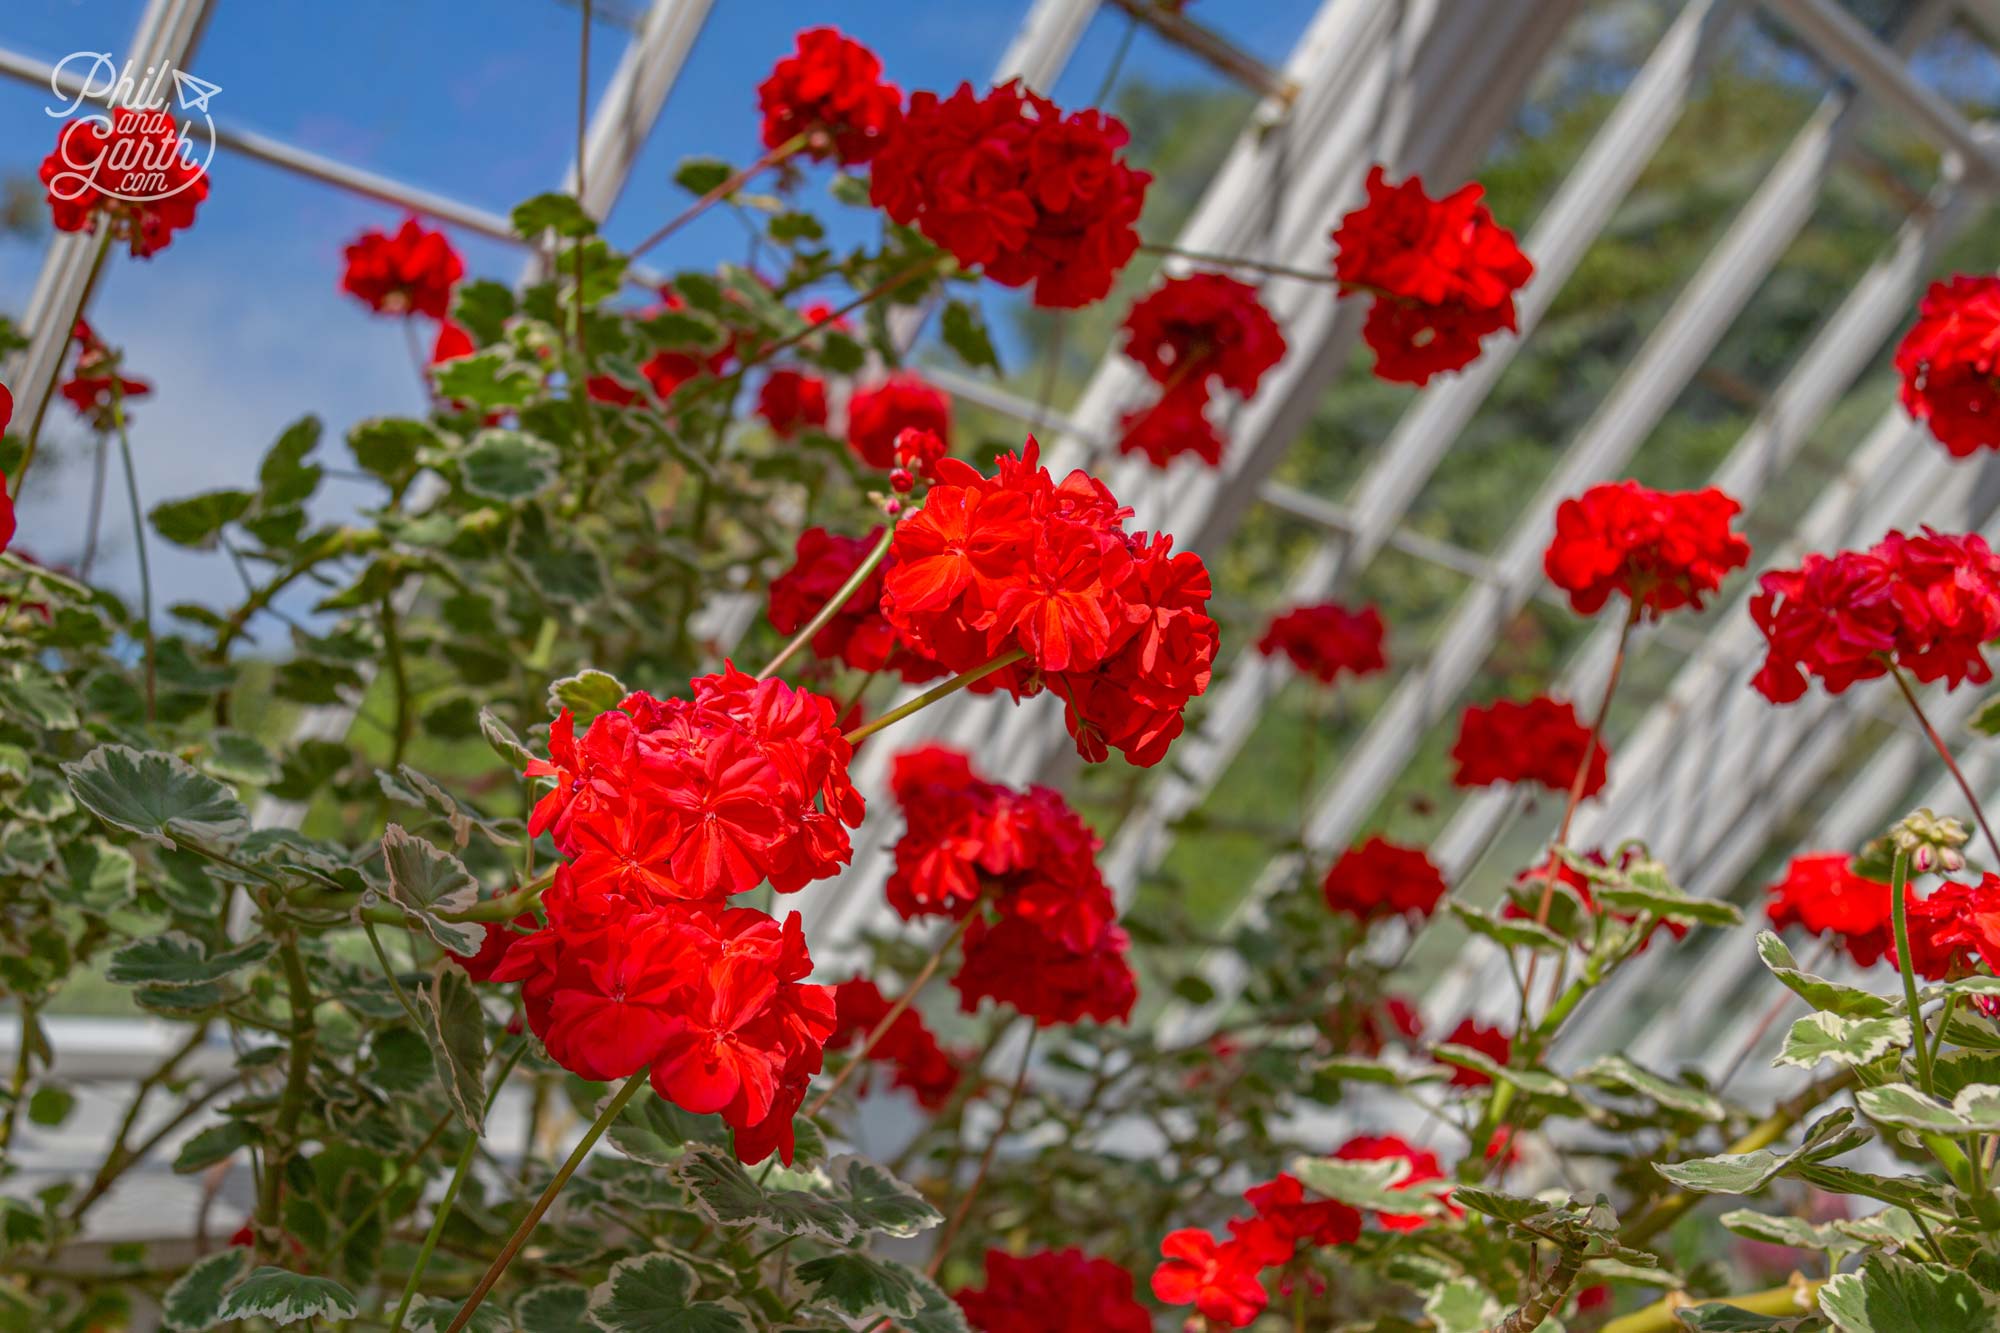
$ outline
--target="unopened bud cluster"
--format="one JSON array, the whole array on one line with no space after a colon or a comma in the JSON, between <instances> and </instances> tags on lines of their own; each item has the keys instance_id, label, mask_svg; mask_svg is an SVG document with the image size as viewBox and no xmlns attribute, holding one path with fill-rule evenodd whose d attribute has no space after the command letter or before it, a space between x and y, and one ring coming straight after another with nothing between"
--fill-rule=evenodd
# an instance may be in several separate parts
<instances>
[{"instance_id":1,"label":"unopened bud cluster","mask_svg":"<svg viewBox=\"0 0 2000 1333\"><path fill-rule=\"evenodd\" d=\"M1965 859L1960 850L1969 840L1969 833L1963 822L1954 817L1937 815L1927 808L1921 808L1906 816L1889 830L1888 839L1894 851L1909 855L1912 870L1918 874L1954 874L1964 869Z\"/></svg>"}]
</instances>

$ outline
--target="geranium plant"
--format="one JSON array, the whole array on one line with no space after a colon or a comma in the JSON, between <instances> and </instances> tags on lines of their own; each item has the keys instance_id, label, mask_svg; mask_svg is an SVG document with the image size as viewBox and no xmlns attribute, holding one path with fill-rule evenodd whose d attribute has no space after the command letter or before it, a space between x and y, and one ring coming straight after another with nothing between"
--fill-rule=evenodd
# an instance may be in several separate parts
<instances>
[{"instance_id":1,"label":"geranium plant","mask_svg":"<svg viewBox=\"0 0 2000 1333\"><path fill-rule=\"evenodd\" d=\"M1060 790L996 782L979 755L899 738L897 724L955 692L1053 700L1083 762L1169 763L1221 650L1208 568L1088 472L1051 473L1033 438L993 457L953 448L950 402L901 361L884 312L944 299L950 345L975 365L992 356L968 291L992 281L1055 309L1099 302L1138 250L1146 185L1116 118L1009 87L901 94L865 47L827 28L804 33L758 92L765 157L682 168L691 203L636 251L758 180L763 266L684 271L635 297L632 265L571 196L531 198L512 217L549 276L518 289L467 277L448 235L414 218L356 239L328 280L416 335L430 410L360 422L345 443L373 494L352 522L311 517L331 452L310 415L288 428L240 486L141 505L129 453L147 391L104 331L77 320L71 377L23 413L0 461L0 974L20 1035L0 1099L0 1171L74 1108L44 1019L77 977L94 973L181 1035L132 1097L93 1169L0 1199L0 1328L265 1327L636 1333L1241 1329L1968 1332L1999 1327L2000 878L1967 870L1976 794L1958 816L1915 812L1873 844L1798 859L1772 889L1771 925L1820 935L1882 978L1872 987L1815 975L1773 931L1756 937L1776 1002L1805 1004L1778 1057L1812 1079L1777 1105L1742 1105L1722 1082L1610 1055L1579 1065L1554 1053L1567 1022L1634 958L1703 930L1751 930L1733 905L1685 894L1643 840L1572 846L1573 815L1619 781L1603 732L1630 637L1713 598L1752 558L1730 496L1609 482L1562 503L1544 569L1577 614L1618 616L1620 653L1589 707L1540 695L1468 706L1451 753L1460 786L1535 785L1562 804L1556 835L1492 907L1463 901L1427 849L1371 836L1301 874L1223 936L1120 910L1091 825ZM1977 535L1923 532L1765 572L1749 610L1771 653L1755 684L1774 704L1890 678L1929 729L1909 682L1983 683L2000 621L2000 562ZM1509 329L1533 266L1472 183L1440 198L1374 170L1359 210L1331 220L1325 300L1362 296L1378 375L1416 383L1460 370ZM1125 314L1123 347L1150 381L1116 442L1157 464L1223 459L1212 395L1255 396L1287 344L1250 282L1195 268L1163 280ZM31 559L36 446L55 395L121 456L141 554L141 604ZM1990 278L1936 288L1900 356L1909 402L1955 454L1991 446ZM86 1255L93 1212L165 1147L177 1172L250 1182L236 1231ZM1444 916L1513 966L1508 1000L1426 1034L1401 973L1415 933ZM1331 603L1286 609L1253 646L1332 693L1389 664L1380 611ZM816 940L803 914L872 821L894 846L878 893L908 934ZM163 209L63 197L54 224L163 263L206 192ZM226 551L246 580L234 605L157 604L144 559L150 541ZM1733 1291L1685 1233L1723 1230L1815 1256L1785 1284ZM1237 962L1233 1004L1193 972L1169 984L1203 1019L1165 1031L1151 983L1197 947ZM839 250L812 209L818 193L883 215L880 242ZM352 705L362 723L340 740L271 724L272 706ZM917 1121L878 1161L860 1152L882 1098L908 1099ZM721 612L752 604L769 622L727 656L707 640ZM1776 1207L1798 1183L1856 1203L1831 1222ZM862 790L855 747L889 748L881 796ZM495 1108L515 1096L528 1146L497 1141ZM188 1072L209 1046L232 1053L223 1076ZM1705 1221L1694 1209L1713 1194L1748 1201ZM280 612L315 587L310 619Z\"/></svg>"}]
</instances>

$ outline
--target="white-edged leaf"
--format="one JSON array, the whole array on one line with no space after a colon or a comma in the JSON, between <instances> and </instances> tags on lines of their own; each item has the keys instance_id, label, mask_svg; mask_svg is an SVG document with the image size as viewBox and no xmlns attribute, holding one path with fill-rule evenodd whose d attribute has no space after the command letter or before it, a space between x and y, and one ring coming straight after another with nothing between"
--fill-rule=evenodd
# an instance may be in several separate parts
<instances>
[{"instance_id":1,"label":"white-edged leaf","mask_svg":"<svg viewBox=\"0 0 2000 1333\"><path fill-rule=\"evenodd\" d=\"M171 1333L203 1333L222 1321L221 1307L226 1291L242 1272L250 1256L247 1249L233 1246L198 1260L167 1289L161 1305L162 1326Z\"/></svg>"},{"instance_id":2,"label":"white-edged leaf","mask_svg":"<svg viewBox=\"0 0 2000 1333\"><path fill-rule=\"evenodd\" d=\"M62 765L74 794L83 805L106 822L174 850L180 837L210 849L228 846L241 839L249 827L248 812L229 787L170 754L113 744L99 746L80 760Z\"/></svg>"},{"instance_id":3,"label":"white-edged leaf","mask_svg":"<svg viewBox=\"0 0 2000 1333\"><path fill-rule=\"evenodd\" d=\"M616 708L629 692L617 678L602 670L588 668L576 674L553 681L547 690L551 712L567 708L573 713L576 726L581 731L600 713Z\"/></svg>"},{"instance_id":4,"label":"white-edged leaf","mask_svg":"<svg viewBox=\"0 0 2000 1333\"><path fill-rule=\"evenodd\" d=\"M753 1326L742 1313L720 1303L695 1300L696 1279L693 1267L669 1254L653 1253L624 1258L612 1267L606 1279L591 1292L589 1316L606 1333L751 1333Z\"/></svg>"},{"instance_id":5,"label":"white-edged leaf","mask_svg":"<svg viewBox=\"0 0 2000 1333\"><path fill-rule=\"evenodd\" d=\"M1910 1023L1902 1017L1848 1017L1825 1011L1812 1013L1795 1021L1774 1064L1813 1068L1825 1059L1849 1066L1870 1064L1894 1051L1907 1047L1911 1037Z\"/></svg>"},{"instance_id":6,"label":"white-edged leaf","mask_svg":"<svg viewBox=\"0 0 2000 1333\"><path fill-rule=\"evenodd\" d=\"M220 1312L224 1320L263 1318L281 1326L312 1318L335 1320L352 1319L358 1312L358 1304L349 1289L330 1279L293 1273L280 1268L267 1266L258 1268L225 1295Z\"/></svg>"},{"instance_id":7,"label":"white-edged leaf","mask_svg":"<svg viewBox=\"0 0 2000 1333\"><path fill-rule=\"evenodd\" d=\"M216 982L269 956L275 944L268 938L256 938L211 957L202 942L180 931L168 931L123 945L113 953L104 975L115 984L179 988Z\"/></svg>"},{"instance_id":8,"label":"white-edged leaf","mask_svg":"<svg viewBox=\"0 0 2000 1333\"><path fill-rule=\"evenodd\" d=\"M485 1019L469 976L458 963L446 959L439 963L428 983L417 991L416 1004L423 1021L422 1035L430 1050L439 1080L455 1112L474 1134L482 1134L485 1099L483 1072L486 1058Z\"/></svg>"},{"instance_id":9,"label":"white-edged leaf","mask_svg":"<svg viewBox=\"0 0 2000 1333\"><path fill-rule=\"evenodd\" d=\"M1990 1333L2000 1325L2000 1300L1956 1269L1880 1254L1868 1256L1859 1270L1834 1276L1819 1292L1819 1307L1843 1333Z\"/></svg>"},{"instance_id":10,"label":"white-edged leaf","mask_svg":"<svg viewBox=\"0 0 2000 1333\"><path fill-rule=\"evenodd\" d=\"M445 950L464 955L475 954L483 941L483 928L477 923L445 921L439 913L468 911L479 899L479 883L456 857L407 832L400 825L390 824L384 831L382 842L389 897Z\"/></svg>"},{"instance_id":11,"label":"white-edged leaf","mask_svg":"<svg viewBox=\"0 0 2000 1333\"><path fill-rule=\"evenodd\" d=\"M1890 1083L1856 1092L1855 1102L1870 1119L1913 1131L1954 1135L2000 1132L2000 1086L1973 1084L1960 1089L1948 1105L1907 1083Z\"/></svg>"}]
</instances>

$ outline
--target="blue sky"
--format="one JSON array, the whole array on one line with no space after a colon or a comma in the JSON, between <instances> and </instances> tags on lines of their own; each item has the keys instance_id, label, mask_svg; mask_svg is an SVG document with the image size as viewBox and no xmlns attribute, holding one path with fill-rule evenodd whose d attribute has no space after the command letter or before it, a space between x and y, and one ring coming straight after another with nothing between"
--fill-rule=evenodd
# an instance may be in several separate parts
<instances>
[{"instance_id":1,"label":"blue sky","mask_svg":"<svg viewBox=\"0 0 2000 1333\"><path fill-rule=\"evenodd\" d=\"M146 504L243 481L282 426L309 410L323 416L333 439L361 417L421 410L420 389L402 331L336 291L342 245L366 227L393 227L398 211L224 152L217 155L199 224L151 261L113 260L91 311L104 336L127 349L129 369L157 386L133 416L139 478ZM574 151L578 10L565 0L371 0L325 5L219 0L191 71L223 88L211 106L218 123L262 133L499 212L557 184ZM685 204L671 174L691 154L749 161L760 151L754 89L800 28L829 23L872 45L905 90L986 83L1026 7L1026 0L718 0L606 227L613 244L631 245ZM141 9L140 0L13 0L0 20L0 44L51 63L76 50L123 52ZM80 546L88 484L81 437L58 403L50 431L61 466L38 467L22 504L20 546L49 559L73 558ZM1309 0L1261 0L1252 6L1208 0L1195 11L1271 63L1281 63L1314 7ZM46 90L0 81L0 178L30 177L55 136ZM236 580L222 557L157 549L154 557L161 602L228 597ZM743 257L742 225L718 209L647 258L661 268L696 267ZM1065 105L1086 102L1100 85L1126 21L1105 5L1053 92ZM1155 82L1211 86L1214 74L1150 34L1141 34L1123 68ZM0 311L21 312L42 257L39 243L0 238ZM116 504L108 510L100 576L122 592L137 590L128 523ZM521 255L504 244L454 233L472 274L513 280ZM620 26L600 21L593 30L592 97L610 76L627 38ZM321 513L330 519L368 492L330 481ZM860 240L874 220L855 213L836 234Z\"/></svg>"}]
</instances>

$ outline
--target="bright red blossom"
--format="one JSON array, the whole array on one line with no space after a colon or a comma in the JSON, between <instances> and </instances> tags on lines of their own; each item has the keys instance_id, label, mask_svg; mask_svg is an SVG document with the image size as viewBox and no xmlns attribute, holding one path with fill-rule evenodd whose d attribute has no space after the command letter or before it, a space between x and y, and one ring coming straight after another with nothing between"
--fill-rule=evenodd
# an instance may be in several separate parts
<instances>
[{"instance_id":1,"label":"bright red blossom","mask_svg":"<svg viewBox=\"0 0 2000 1333\"><path fill-rule=\"evenodd\" d=\"M209 187L204 164L194 164L182 150L179 129L167 111L120 107L71 120L59 130L56 147L44 160L38 172L57 231L94 233L101 224L110 226L113 237L126 242L133 257L147 258L168 246L174 231L193 226L197 206L207 198Z\"/></svg>"},{"instance_id":2,"label":"bright red blossom","mask_svg":"<svg viewBox=\"0 0 2000 1333\"><path fill-rule=\"evenodd\" d=\"M1655 617L1687 605L1700 610L1703 596L1718 589L1725 575L1748 562L1750 545L1729 527L1741 506L1715 487L1691 492L1661 492L1628 480L1597 485L1558 506L1554 535L1543 562L1551 583L1567 592L1574 611L1589 616L1603 607L1613 593L1623 594L1640 615Z\"/></svg>"},{"instance_id":3,"label":"bright red blossom","mask_svg":"<svg viewBox=\"0 0 2000 1333\"><path fill-rule=\"evenodd\" d=\"M982 265L988 278L1011 288L1033 284L1036 305L1071 309L1102 298L1139 243L1136 225L1150 176L1127 165L1121 154L1130 136L1121 122L1094 109L1065 114L1051 102L1012 82L976 97L968 83L944 100L929 92L913 93L902 126L874 160L870 196L896 223L914 227L968 268Z\"/></svg>"},{"instance_id":4,"label":"bright red blossom","mask_svg":"<svg viewBox=\"0 0 2000 1333\"><path fill-rule=\"evenodd\" d=\"M1344 671L1358 677L1386 669L1383 645L1386 630L1380 613L1373 605L1354 610L1336 603L1297 607L1274 618L1258 642L1258 651L1268 657L1283 652L1300 671L1329 686Z\"/></svg>"},{"instance_id":5,"label":"bright red blossom","mask_svg":"<svg viewBox=\"0 0 2000 1333\"><path fill-rule=\"evenodd\" d=\"M1362 335L1377 355L1376 375L1387 380L1423 385L1433 374L1460 369L1478 356L1480 339L1494 331L1517 328L1514 295L1533 275L1533 265L1521 252L1511 232L1497 224L1482 201L1483 187L1471 182L1443 199L1432 200L1416 176L1392 187L1379 164L1369 172L1365 205L1344 217L1331 236L1336 249L1334 271L1344 294L1371 293L1374 298Z\"/></svg>"},{"instance_id":6,"label":"bright red blossom","mask_svg":"<svg viewBox=\"0 0 2000 1333\"><path fill-rule=\"evenodd\" d=\"M2000 971L2000 875L1985 873L1976 885L1946 880L1923 898L1909 897L1907 915L1912 967L1917 974L1934 981L1955 979L1971 974L1982 961L1989 970ZM1888 952L1893 961L1895 952L1892 941Z\"/></svg>"},{"instance_id":7,"label":"bright red blossom","mask_svg":"<svg viewBox=\"0 0 2000 1333\"><path fill-rule=\"evenodd\" d=\"M879 567L852 593L838 612L813 636L808 647L816 657L868 673L892 668L907 682L929 681L943 673L939 665L904 645L880 610L882 577ZM860 538L850 538L814 526L802 532L796 545L794 566L771 582L767 615L776 631L788 637L800 630L822 609L883 538L879 528Z\"/></svg>"},{"instance_id":8,"label":"bright red blossom","mask_svg":"<svg viewBox=\"0 0 2000 1333\"><path fill-rule=\"evenodd\" d=\"M1247 1190L1243 1198L1254 1208L1257 1217L1269 1225L1275 1233L1296 1247L1316 1247L1351 1243L1360 1235L1362 1219L1358 1210L1334 1200L1305 1201L1303 1184L1292 1175L1281 1173L1271 1181Z\"/></svg>"},{"instance_id":9,"label":"bright red blossom","mask_svg":"<svg viewBox=\"0 0 2000 1333\"><path fill-rule=\"evenodd\" d=\"M1247 1327L1268 1304L1269 1299L1259 1278L1263 1257L1255 1243L1238 1238L1221 1244L1207 1231L1188 1227L1168 1234L1162 1242L1163 1260L1151 1278L1151 1289L1156 1297L1168 1305L1194 1305L1205 1318L1236 1328Z\"/></svg>"},{"instance_id":10,"label":"bright red blossom","mask_svg":"<svg viewBox=\"0 0 2000 1333\"><path fill-rule=\"evenodd\" d=\"M121 404L151 394L151 384L125 376L121 371L122 354L102 341L86 321L80 318L75 321L72 335L79 349L71 377L60 386L60 393L86 421L99 430L108 431L116 428L116 416Z\"/></svg>"},{"instance_id":11,"label":"bright red blossom","mask_svg":"<svg viewBox=\"0 0 2000 1333\"><path fill-rule=\"evenodd\" d=\"M1752 684L1773 703L1790 703L1804 694L1808 677L1817 676L1829 693L1840 693L1855 682L1885 675L1894 665L1921 681L1984 684L1993 679L1982 646L2000 634L2000 560L1980 535L1946 535L1927 527L1916 537L1893 531L1870 550L1808 555L1798 569L1766 572L1749 607L1767 642L1767 658Z\"/></svg>"},{"instance_id":12,"label":"bright red blossom","mask_svg":"<svg viewBox=\"0 0 2000 1333\"><path fill-rule=\"evenodd\" d=\"M1383 1160L1400 1157L1410 1163L1410 1172L1390 1188L1408 1190L1425 1183L1444 1179L1444 1174L1436 1156L1426 1150L1415 1148L1399 1137L1364 1135L1351 1139L1332 1155L1343 1160ZM1377 1220L1386 1229L1398 1231L1416 1230L1428 1224L1430 1219L1419 1214L1395 1215L1377 1213ZM1457 1205L1451 1204L1447 1193L1442 1196L1449 1211L1455 1216L1463 1212Z\"/></svg>"},{"instance_id":13,"label":"bright red blossom","mask_svg":"<svg viewBox=\"0 0 2000 1333\"><path fill-rule=\"evenodd\" d=\"M397 315L423 314L442 321L448 314L453 287L464 274L464 263L442 232L425 230L414 217L406 219L393 235L369 229L345 248L346 266L341 283L342 290L354 295L378 313Z\"/></svg>"},{"instance_id":14,"label":"bright red blossom","mask_svg":"<svg viewBox=\"0 0 2000 1333\"><path fill-rule=\"evenodd\" d=\"M1931 285L1921 301L1918 319L1896 349L1895 366L1902 378L1901 401L1913 417L1928 424L1932 433L1955 457L1968 457L1982 449L2000 449L2000 277L1961 275Z\"/></svg>"},{"instance_id":15,"label":"bright red blossom","mask_svg":"<svg viewBox=\"0 0 2000 1333\"><path fill-rule=\"evenodd\" d=\"M1503 1029L1483 1025L1467 1016L1443 1039L1447 1043L1463 1046L1485 1055L1501 1066L1507 1065L1511 1055L1511 1039ZM1492 1084L1491 1076L1478 1070L1454 1065L1449 1080L1451 1085L1461 1087L1483 1087Z\"/></svg>"},{"instance_id":16,"label":"bright red blossom","mask_svg":"<svg viewBox=\"0 0 2000 1333\"><path fill-rule=\"evenodd\" d=\"M873 158L894 130L901 116L901 90L881 79L882 63L870 49L832 28L823 26L798 33L796 53L780 59L757 92L763 117L762 136L765 148L776 149L800 134L806 135L805 151L815 158L835 158L844 165L861 164Z\"/></svg>"},{"instance_id":17,"label":"bright red blossom","mask_svg":"<svg viewBox=\"0 0 2000 1333\"><path fill-rule=\"evenodd\" d=\"M1422 849L1400 846L1378 836L1344 852L1327 872L1322 887L1329 908L1336 913L1351 915L1364 922L1389 916L1428 917L1447 890L1443 877Z\"/></svg>"},{"instance_id":18,"label":"bright red blossom","mask_svg":"<svg viewBox=\"0 0 2000 1333\"><path fill-rule=\"evenodd\" d=\"M1160 400L1125 416L1121 422L1120 451L1144 454L1161 467L1180 453L1193 452L1212 466L1219 464L1222 441L1205 415L1214 383L1247 398L1254 393L1264 373L1282 358L1286 345L1275 321L1261 305L1254 287L1218 273L1170 278L1131 308L1125 323L1127 354L1164 388Z\"/></svg>"},{"instance_id":19,"label":"bright red blossom","mask_svg":"<svg viewBox=\"0 0 2000 1333\"><path fill-rule=\"evenodd\" d=\"M849 400L847 438L850 447L869 466L883 471L897 465L897 442L902 431L913 428L946 437L950 429L950 405L945 395L915 375L899 372L872 386L856 390Z\"/></svg>"},{"instance_id":20,"label":"bright red blossom","mask_svg":"<svg viewBox=\"0 0 2000 1333\"><path fill-rule=\"evenodd\" d=\"M1469 706L1462 716L1459 735L1450 754L1456 763L1453 784L1466 788L1503 783L1537 783L1558 792L1569 792L1588 749L1592 762L1580 794L1587 800L1605 786L1607 756L1601 742L1592 747L1589 729L1581 724L1571 703L1540 696L1526 701L1498 700L1486 706Z\"/></svg>"},{"instance_id":21,"label":"bright red blossom","mask_svg":"<svg viewBox=\"0 0 2000 1333\"><path fill-rule=\"evenodd\" d=\"M933 1111L943 1108L960 1079L960 1068L952 1056L939 1044L914 1007L905 1007L868 1051L867 1059L893 1066L892 1085L911 1091L920 1106ZM826 1049L859 1048L888 1014L893 1005L870 979L856 978L835 986L836 1023L826 1042Z\"/></svg>"},{"instance_id":22,"label":"bright red blossom","mask_svg":"<svg viewBox=\"0 0 2000 1333\"><path fill-rule=\"evenodd\" d=\"M1838 853L1815 853L1792 858L1782 879L1768 887L1770 920L1777 931L1795 924L1816 935L1833 935L1856 963L1868 967L1893 950L1892 899L1889 885L1854 873L1849 855Z\"/></svg>"},{"instance_id":23,"label":"bright red blossom","mask_svg":"<svg viewBox=\"0 0 2000 1333\"><path fill-rule=\"evenodd\" d=\"M803 427L823 428L829 419L825 382L821 378L790 369L780 369L770 372L759 391L757 412L780 438L791 439Z\"/></svg>"},{"instance_id":24,"label":"bright red blossom","mask_svg":"<svg viewBox=\"0 0 2000 1333\"><path fill-rule=\"evenodd\" d=\"M1152 1316L1134 1299L1132 1274L1109 1260L1087 1256L1080 1250L1073 1248L1015 1256L989 1249L985 1257L985 1288L963 1288L953 1296L973 1328L982 1333L1151 1333Z\"/></svg>"},{"instance_id":25,"label":"bright red blossom","mask_svg":"<svg viewBox=\"0 0 2000 1333\"><path fill-rule=\"evenodd\" d=\"M1212 467L1220 464L1224 441L1208 417L1209 397L1200 387L1177 386L1163 393L1156 402L1120 416L1118 446L1122 453L1143 455L1156 466L1165 467L1176 458L1190 452Z\"/></svg>"}]
</instances>

